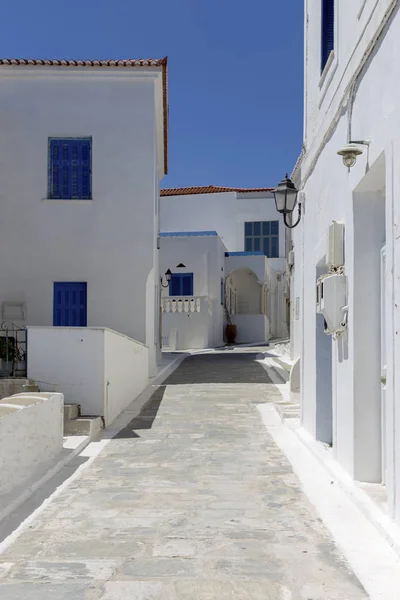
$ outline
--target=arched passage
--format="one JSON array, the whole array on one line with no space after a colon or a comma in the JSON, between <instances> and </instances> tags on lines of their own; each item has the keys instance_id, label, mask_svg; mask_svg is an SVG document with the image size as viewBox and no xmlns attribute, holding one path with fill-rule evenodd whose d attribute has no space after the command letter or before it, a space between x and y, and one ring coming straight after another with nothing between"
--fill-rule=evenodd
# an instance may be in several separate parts
<instances>
[{"instance_id":1,"label":"arched passage","mask_svg":"<svg viewBox=\"0 0 400 600\"><path fill-rule=\"evenodd\" d=\"M250 268L239 268L232 271L227 278L225 289L225 301L227 310L231 318L233 324L237 325L237 343L263 342L269 339L268 300L268 291L265 283L259 281L256 274Z\"/></svg>"}]
</instances>

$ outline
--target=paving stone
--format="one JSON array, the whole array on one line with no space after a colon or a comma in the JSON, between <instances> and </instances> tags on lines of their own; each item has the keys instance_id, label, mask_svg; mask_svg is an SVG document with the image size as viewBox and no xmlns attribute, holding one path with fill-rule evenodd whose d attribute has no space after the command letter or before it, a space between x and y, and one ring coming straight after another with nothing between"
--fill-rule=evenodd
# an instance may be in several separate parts
<instances>
[{"instance_id":1,"label":"paving stone","mask_svg":"<svg viewBox=\"0 0 400 600\"><path fill-rule=\"evenodd\" d=\"M282 586L267 580L259 582L245 582L193 580L191 581L180 581L175 583L176 592L179 600L292 600L290 591Z\"/></svg>"},{"instance_id":2,"label":"paving stone","mask_svg":"<svg viewBox=\"0 0 400 600\"><path fill-rule=\"evenodd\" d=\"M0 596L1 600L85 600L89 598L88 594L89 587L84 584L63 582L65 583L46 585L48 584L27 583L5 584L0 583Z\"/></svg>"},{"instance_id":3,"label":"paving stone","mask_svg":"<svg viewBox=\"0 0 400 600\"><path fill-rule=\"evenodd\" d=\"M105 584L103 596L101 596L101 600L168 600L172 599L171 594L171 590L167 583L150 581L113 581Z\"/></svg>"},{"instance_id":4,"label":"paving stone","mask_svg":"<svg viewBox=\"0 0 400 600\"><path fill-rule=\"evenodd\" d=\"M2 562L4 563L0 563L0 581L3 577L4 579L11 571L14 566L14 563L10 562Z\"/></svg>"},{"instance_id":5,"label":"paving stone","mask_svg":"<svg viewBox=\"0 0 400 600\"><path fill-rule=\"evenodd\" d=\"M156 557L148 559L140 559L126 562L120 572L125 576L145 579L167 577L189 577L201 574L203 567L203 563L190 559L176 558L159 558Z\"/></svg>"},{"instance_id":6,"label":"paving stone","mask_svg":"<svg viewBox=\"0 0 400 600\"><path fill-rule=\"evenodd\" d=\"M28 581L40 580L42 582L53 582L59 580L88 580L105 581L111 578L119 565L116 561L104 560L86 560L84 561L65 561L61 562L55 561L28 561L19 565L13 573L13 579Z\"/></svg>"},{"instance_id":7,"label":"paving stone","mask_svg":"<svg viewBox=\"0 0 400 600\"><path fill-rule=\"evenodd\" d=\"M62 490L5 551L0 557L0 600L162 600L367 600L367 595L336 547L313 507L305 496L290 464L264 428L256 403L276 400L277 392L257 358L257 352L233 352L189 357L154 393L138 415L130 408L131 421L102 451L71 485Z\"/></svg>"}]
</instances>

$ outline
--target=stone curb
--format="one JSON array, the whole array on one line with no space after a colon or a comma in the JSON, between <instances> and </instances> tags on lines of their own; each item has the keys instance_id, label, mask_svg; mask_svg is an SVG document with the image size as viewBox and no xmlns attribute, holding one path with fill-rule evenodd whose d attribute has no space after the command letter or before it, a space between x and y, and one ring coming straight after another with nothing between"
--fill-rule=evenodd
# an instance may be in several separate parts
<instances>
[{"instance_id":1,"label":"stone curb","mask_svg":"<svg viewBox=\"0 0 400 600\"><path fill-rule=\"evenodd\" d=\"M325 457L323 449L313 438L308 439L308 434L300 427L298 422L292 425L285 420L285 423L301 442L320 463L335 483L339 486L358 509L377 530L392 548L400 557L400 528L392 519L376 506L373 500L360 488L356 484L342 469L332 456L328 454Z\"/></svg>"}]
</instances>

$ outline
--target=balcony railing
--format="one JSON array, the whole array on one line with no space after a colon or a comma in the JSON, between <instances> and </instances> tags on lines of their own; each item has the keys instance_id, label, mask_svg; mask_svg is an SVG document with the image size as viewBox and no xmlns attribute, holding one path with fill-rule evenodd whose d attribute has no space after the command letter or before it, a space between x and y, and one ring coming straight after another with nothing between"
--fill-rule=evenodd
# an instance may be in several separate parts
<instances>
[{"instance_id":1,"label":"balcony railing","mask_svg":"<svg viewBox=\"0 0 400 600\"><path fill-rule=\"evenodd\" d=\"M205 297L166 297L161 299L161 309L163 313L200 313L202 310L202 300L209 300Z\"/></svg>"}]
</instances>

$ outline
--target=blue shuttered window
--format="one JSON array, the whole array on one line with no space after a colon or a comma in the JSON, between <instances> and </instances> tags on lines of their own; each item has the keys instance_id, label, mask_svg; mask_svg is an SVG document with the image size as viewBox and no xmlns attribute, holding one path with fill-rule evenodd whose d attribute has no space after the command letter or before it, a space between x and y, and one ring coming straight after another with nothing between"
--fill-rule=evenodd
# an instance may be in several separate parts
<instances>
[{"instance_id":1,"label":"blue shuttered window","mask_svg":"<svg viewBox=\"0 0 400 600\"><path fill-rule=\"evenodd\" d=\"M91 148L92 142L91 138L69 138L65 139L55 138L49 138L49 144L48 187L48 197L51 199L91 199Z\"/></svg>"},{"instance_id":2,"label":"blue shuttered window","mask_svg":"<svg viewBox=\"0 0 400 600\"><path fill-rule=\"evenodd\" d=\"M335 0L321 0L321 73L323 72L331 52L334 48L334 26L335 4Z\"/></svg>"},{"instance_id":3,"label":"blue shuttered window","mask_svg":"<svg viewBox=\"0 0 400 600\"><path fill-rule=\"evenodd\" d=\"M274 258L279 257L279 221L266 221L262 222L245 222L245 252L262 252L270 258Z\"/></svg>"},{"instance_id":4,"label":"blue shuttered window","mask_svg":"<svg viewBox=\"0 0 400 600\"><path fill-rule=\"evenodd\" d=\"M169 286L169 292L170 296L193 296L193 273L181 273L177 274L172 274Z\"/></svg>"},{"instance_id":5,"label":"blue shuttered window","mask_svg":"<svg viewBox=\"0 0 400 600\"><path fill-rule=\"evenodd\" d=\"M55 282L54 287L53 314L53 326L76 327L86 327L87 323L87 284L79 282Z\"/></svg>"}]
</instances>

